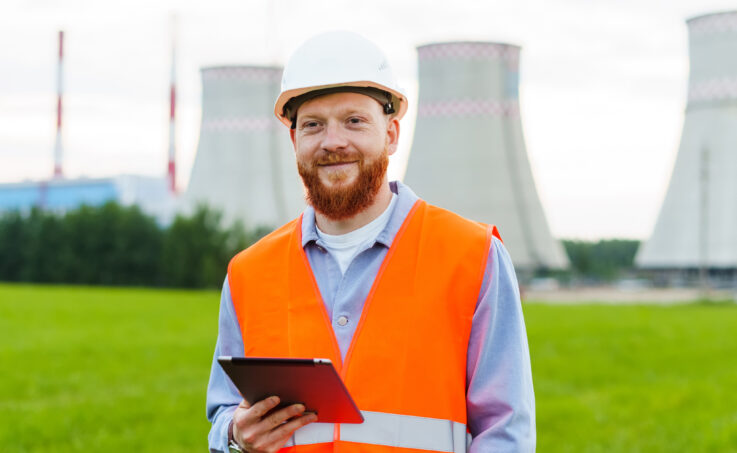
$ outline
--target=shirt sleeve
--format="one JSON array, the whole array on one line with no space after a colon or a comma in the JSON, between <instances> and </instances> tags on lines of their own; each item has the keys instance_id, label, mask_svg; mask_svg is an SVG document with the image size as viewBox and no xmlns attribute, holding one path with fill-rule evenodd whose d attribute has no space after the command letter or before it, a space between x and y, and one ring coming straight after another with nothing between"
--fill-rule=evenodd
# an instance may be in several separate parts
<instances>
[{"instance_id":1,"label":"shirt sleeve","mask_svg":"<svg viewBox=\"0 0 737 453\"><path fill-rule=\"evenodd\" d=\"M497 238L493 238L475 313L473 318L468 350L467 398L468 425L471 436L470 453L493 452L534 452L536 443L535 406L529 351L518 285L511 259L503 244Z\"/></svg>"},{"instance_id":2,"label":"shirt sleeve","mask_svg":"<svg viewBox=\"0 0 737 453\"><path fill-rule=\"evenodd\" d=\"M238 320L236 316L228 281L226 276L221 295L218 326L218 335L213 358L207 391L206 410L208 419L212 424L208 437L209 452L228 452L228 429L232 419L232 415L242 398L240 394L217 361L217 356L243 356L243 341Z\"/></svg>"}]
</instances>

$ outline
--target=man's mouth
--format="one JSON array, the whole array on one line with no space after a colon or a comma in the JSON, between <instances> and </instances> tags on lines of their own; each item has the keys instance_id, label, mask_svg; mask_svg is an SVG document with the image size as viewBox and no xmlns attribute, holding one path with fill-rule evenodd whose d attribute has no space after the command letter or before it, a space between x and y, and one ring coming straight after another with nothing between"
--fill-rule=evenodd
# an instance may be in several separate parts
<instances>
[{"instance_id":1,"label":"man's mouth","mask_svg":"<svg viewBox=\"0 0 737 453\"><path fill-rule=\"evenodd\" d=\"M356 160L352 160L350 161L340 161L322 162L318 162L317 165L320 166L324 167L333 166L338 166L351 164L359 162Z\"/></svg>"}]
</instances>

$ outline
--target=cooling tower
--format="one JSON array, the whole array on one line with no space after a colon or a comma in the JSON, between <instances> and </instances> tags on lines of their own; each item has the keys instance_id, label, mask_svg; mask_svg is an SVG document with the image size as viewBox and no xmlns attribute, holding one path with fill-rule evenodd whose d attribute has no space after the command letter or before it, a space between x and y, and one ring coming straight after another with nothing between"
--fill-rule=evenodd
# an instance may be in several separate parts
<instances>
[{"instance_id":1,"label":"cooling tower","mask_svg":"<svg viewBox=\"0 0 737 453\"><path fill-rule=\"evenodd\" d=\"M524 270L567 267L568 262L561 244L551 236L535 186L526 152L519 113L518 86L519 47L507 44L480 42L451 42L418 46L419 68L419 100L415 135L405 180L421 198L474 220L497 224L515 265Z\"/></svg>"},{"instance_id":2,"label":"cooling tower","mask_svg":"<svg viewBox=\"0 0 737 453\"><path fill-rule=\"evenodd\" d=\"M293 149L286 128L273 116L273 104L279 92L282 69L273 67L240 66L202 68L202 117L199 143L186 196L186 205L190 207L203 202L223 212L223 221L227 224L239 219L246 227L267 226L275 227L297 216L304 207L304 192L296 167Z\"/></svg>"},{"instance_id":3,"label":"cooling tower","mask_svg":"<svg viewBox=\"0 0 737 453\"><path fill-rule=\"evenodd\" d=\"M696 17L687 21L689 32L690 71L687 104L681 141L669 186L651 237L638 252L636 263L641 267L654 269L725 268L737 268L737 11Z\"/></svg>"}]
</instances>

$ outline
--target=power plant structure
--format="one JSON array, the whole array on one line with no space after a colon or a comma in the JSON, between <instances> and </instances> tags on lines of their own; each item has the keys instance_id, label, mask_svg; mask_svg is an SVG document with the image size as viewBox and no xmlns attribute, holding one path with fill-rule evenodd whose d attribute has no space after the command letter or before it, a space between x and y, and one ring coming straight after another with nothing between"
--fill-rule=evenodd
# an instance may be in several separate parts
<instances>
[{"instance_id":1,"label":"power plant structure","mask_svg":"<svg viewBox=\"0 0 737 453\"><path fill-rule=\"evenodd\" d=\"M536 189L525 147L518 100L520 47L504 43L482 42L444 42L418 46L419 101L414 140L404 180L421 198L474 220L497 225L516 268L529 272L542 268L564 268L568 266L567 257L560 243L552 237Z\"/></svg>"},{"instance_id":2,"label":"power plant structure","mask_svg":"<svg viewBox=\"0 0 737 453\"><path fill-rule=\"evenodd\" d=\"M688 20L690 69L687 104L681 141L669 186L651 237L638 251L635 263L642 268L661 271L686 278L711 274L711 279L732 280L737 276L737 11L698 16Z\"/></svg>"},{"instance_id":3,"label":"power plant structure","mask_svg":"<svg viewBox=\"0 0 737 453\"><path fill-rule=\"evenodd\" d=\"M170 100L169 119L169 142L168 153L167 176L169 183L169 188L172 193L176 193L176 101L177 97L176 82L176 74L177 70L176 61L176 16L171 17L172 42L170 84L169 102Z\"/></svg>"},{"instance_id":4,"label":"power plant structure","mask_svg":"<svg viewBox=\"0 0 737 453\"><path fill-rule=\"evenodd\" d=\"M30 181L0 184L0 216L3 212L16 211L25 214L36 208L61 214L84 205L91 206L99 206L108 202L115 202L123 206L137 205L145 213L155 218L160 225L169 224L175 215L175 201L169 189L167 179L160 177L133 175L118 175L118 176L98 178L77 178L71 179L58 177L45 181Z\"/></svg>"},{"instance_id":5,"label":"power plant structure","mask_svg":"<svg viewBox=\"0 0 737 453\"><path fill-rule=\"evenodd\" d=\"M123 175L89 178L69 178L64 175L63 166L63 105L64 85L63 81L64 31L58 31L57 91L56 96L56 133L53 151L53 172L50 178L39 181L26 181L0 184L0 214L11 211L27 213L35 208L62 214L83 205L96 206L109 202L116 202L124 206L138 205L143 212L155 218L160 225L169 224L174 217L177 204L177 199L174 191L175 147L174 143L175 135L174 119L175 111L175 62L172 54L172 82L170 92L170 135L168 176Z\"/></svg>"},{"instance_id":6,"label":"power plant structure","mask_svg":"<svg viewBox=\"0 0 737 453\"><path fill-rule=\"evenodd\" d=\"M59 44L57 72L57 116L56 131L54 153L54 165L53 178L60 178L63 176L62 161L62 154L63 150L62 145L62 113L63 91L63 53L64 31L58 31L59 40Z\"/></svg>"},{"instance_id":7,"label":"power plant structure","mask_svg":"<svg viewBox=\"0 0 737 453\"><path fill-rule=\"evenodd\" d=\"M245 227L276 227L297 216L305 206L303 186L298 174L292 145L287 130L273 115L273 104L279 93L282 68L267 66L219 66L202 68L202 116L199 143L184 201L185 209L191 209L203 203L222 212L225 225L239 220Z\"/></svg>"}]
</instances>

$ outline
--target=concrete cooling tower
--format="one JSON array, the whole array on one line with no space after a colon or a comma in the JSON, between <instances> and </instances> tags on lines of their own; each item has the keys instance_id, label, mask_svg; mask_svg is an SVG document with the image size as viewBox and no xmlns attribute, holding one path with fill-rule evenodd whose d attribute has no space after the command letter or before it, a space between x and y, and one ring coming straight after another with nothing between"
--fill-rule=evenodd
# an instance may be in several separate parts
<instances>
[{"instance_id":1,"label":"concrete cooling tower","mask_svg":"<svg viewBox=\"0 0 737 453\"><path fill-rule=\"evenodd\" d=\"M651 237L638 252L636 262L640 267L654 269L737 269L737 11L699 16L688 20L690 65L688 99L681 141L669 186Z\"/></svg>"},{"instance_id":2,"label":"concrete cooling tower","mask_svg":"<svg viewBox=\"0 0 737 453\"><path fill-rule=\"evenodd\" d=\"M525 147L519 111L518 84L519 47L507 44L480 42L450 42L418 46L419 66L419 99L416 129L405 181L421 198L474 220L496 224L516 266L524 270L567 267L568 261L560 243L551 236L535 186Z\"/></svg>"},{"instance_id":3,"label":"concrete cooling tower","mask_svg":"<svg viewBox=\"0 0 737 453\"><path fill-rule=\"evenodd\" d=\"M202 68L202 118L199 143L184 203L189 210L198 203L204 203L223 212L223 221L227 224L239 219L247 227L266 226L275 227L297 216L305 206L303 186L297 172L293 150L287 129L273 116L273 104L279 92L282 69L274 67L244 66L225 66Z\"/></svg>"}]
</instances>

